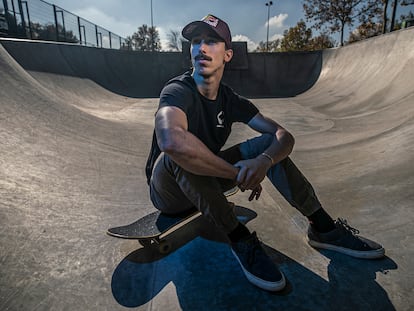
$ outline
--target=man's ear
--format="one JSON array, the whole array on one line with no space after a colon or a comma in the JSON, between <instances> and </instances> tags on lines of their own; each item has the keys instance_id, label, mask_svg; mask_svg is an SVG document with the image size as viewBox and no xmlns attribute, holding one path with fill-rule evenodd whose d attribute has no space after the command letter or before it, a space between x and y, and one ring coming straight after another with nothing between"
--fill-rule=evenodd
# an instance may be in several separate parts
<instances>
[{"instance_id":1,"label":"man's ear","mask_svg":"<svg viewBox=\"0 0 414 311\"><path fill-rule=\"evenodd\" d=\"M228 49L225 51L225 55L224 59L225 63L226 63L230 62L233 56L233 51L232 49Z\"/></svg>"}]
</instances>

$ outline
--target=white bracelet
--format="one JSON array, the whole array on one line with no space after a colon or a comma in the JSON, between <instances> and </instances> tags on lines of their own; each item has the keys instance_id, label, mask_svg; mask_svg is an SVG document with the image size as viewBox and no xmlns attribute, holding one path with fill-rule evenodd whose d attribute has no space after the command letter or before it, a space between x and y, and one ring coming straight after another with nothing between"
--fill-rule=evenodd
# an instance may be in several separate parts
<instances>
[{"instance_id":1,"label":"white bracelet","mask_svg":"<svg viewBox=\"0 0 414 311\"><path fill-rule=\"evenodd\" d=\"M271 161L272 167L274 163L274 162L271 156L264 152L261 154L261 155L267 158Z\"/></svg>"}]
</instances>

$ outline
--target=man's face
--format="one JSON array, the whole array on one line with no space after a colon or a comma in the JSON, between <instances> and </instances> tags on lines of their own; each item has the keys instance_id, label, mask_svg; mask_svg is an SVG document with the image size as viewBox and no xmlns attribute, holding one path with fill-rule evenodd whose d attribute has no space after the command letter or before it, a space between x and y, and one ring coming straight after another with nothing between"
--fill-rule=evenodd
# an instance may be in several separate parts
<instances>
[{"instance_id":1,"label":"man's face","mask_svg":"<svg viewBox=\"0 0 414 311\"><path fill-rule=\"evenodd\" d=\"M218 72L222 72L224 69L224 65L231 60L233 53L231 49L226 50L225 44L222 39L213 34L208 32L205 32L198 35L194 36L191 42L191 50L190 48L192 62L195 73L200 75L206 77L213 75Z\"/></svg>"}]
</instances>

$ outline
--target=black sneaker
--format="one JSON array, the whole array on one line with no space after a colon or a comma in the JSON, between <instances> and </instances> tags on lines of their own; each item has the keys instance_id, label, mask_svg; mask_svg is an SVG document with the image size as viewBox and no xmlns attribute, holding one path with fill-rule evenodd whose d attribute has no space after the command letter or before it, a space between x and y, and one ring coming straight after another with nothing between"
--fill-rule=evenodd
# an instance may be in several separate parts
<instances>
[{"instance_id":1,"label":"black sneaker","mask_svg":"<svg viewBox=\"0 0 414 311\"><path fill-rule=\"evenodd\" d=\"M339 218L335 223L336 229L326 233L318 233L310 224L308 231L308 242L312 247L331 250L339 252L353 257L365 259L375 259L384 257L385 251L383 247L377 243L363 237L357 235L359 231L349 226L346 220Z\"/></svg>"},{"instance_id":2,"label":"black sneaker","mask_svg":"<svg viewBox=\"0 0 414 311\"><path fill-rule=\"evenodd\" d=\"M279 270L275 263L271 260L262 247L260 242L257 237L254 231L249 237L231 245L232 251L240 264L245 275L250 282L260 288L269 291L280 291L285 287L286 283L284 275Z\"/></svg>"}]
</instances>

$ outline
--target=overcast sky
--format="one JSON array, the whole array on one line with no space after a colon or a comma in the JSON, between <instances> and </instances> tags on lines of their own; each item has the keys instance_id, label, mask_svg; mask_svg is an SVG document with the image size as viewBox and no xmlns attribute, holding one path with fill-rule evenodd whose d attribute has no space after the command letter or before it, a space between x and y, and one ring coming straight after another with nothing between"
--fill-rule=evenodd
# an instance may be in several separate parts
<instances>
[{"instance_id":1,"label":"overcast sky","mask_svg":"<svg viewBox=\"0 0 414 311\"><path fill-rule=\"evenodd\" d=\"M234 41L248 41L251 49L261 41L266 41L268 8L265 4L270 1L260 0L212 0L208 1L194 0L152 0L153 12L153 22L160 34L162 46L166 47L167 33L171 30L181 30L188 22L200 19L210 13L225 20L230 27ZM131 35L143 24L151 25L151 0L50 0L49 2L75 14L125 38ZM295 26L300 19L305 19L302 7L302 0L275 0L270 8L269 40L281 37L286 29ZM337 36L333 37L338 41Z\"/></svg>"}]
</instances>

